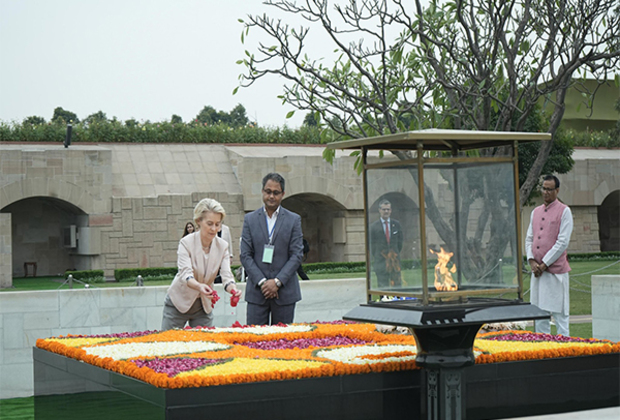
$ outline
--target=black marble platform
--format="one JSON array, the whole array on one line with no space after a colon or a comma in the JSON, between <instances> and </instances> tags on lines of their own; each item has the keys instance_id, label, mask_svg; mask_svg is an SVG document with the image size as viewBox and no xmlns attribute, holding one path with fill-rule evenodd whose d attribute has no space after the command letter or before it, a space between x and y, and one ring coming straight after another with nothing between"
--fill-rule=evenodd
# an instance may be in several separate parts
<instances>
[{"instance_id":1,"label":"black marble platform","mask_svg":"<svg viewBox=\"0 0 620 420\"><path fill-rule=\"evenodd\" d=\"M250 418L254 420L305 419L364 420L420 418L420 384L424 373L420 370L279 381L184 389L162 389L131 378L34 347L35 419L151 419ZM514 417L620 406L620 354L591 356L479 365L466 368L467 419L471 420Z\"/></svg>"}]
</instances>

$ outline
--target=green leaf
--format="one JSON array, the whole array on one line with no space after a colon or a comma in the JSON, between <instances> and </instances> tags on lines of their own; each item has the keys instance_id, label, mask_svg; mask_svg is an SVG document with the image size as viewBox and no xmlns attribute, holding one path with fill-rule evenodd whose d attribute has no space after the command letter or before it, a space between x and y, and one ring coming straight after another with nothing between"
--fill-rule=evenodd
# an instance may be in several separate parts
<instances>
[{"instance_id":1,"label":"green leaf","mask_svg":"<svg viewBox=\"0 0 620 420\"><path fill-rule=\"evenodd\" d=\"M333 165L333 159L334 161L336 151L332 149L328 149L326 147L323 151L322 155L323 159L331 165Z\"/></svg>"},{"instance_id":2,"label":"green leaf","mask_svg":"<svg viewBox=\"0 0 620 420\"><path fill-rule=\"evenodd\" d=\"M296 111L290 111L288 114L287 112L286 119L289 119L294 116L295 112Z\"/></svg>"},{"instance_id":3,"label":"green leaf","mask_svg":"<svg viewBox=\"0 0 620 420\"><path fill-rule=\"evenodd\" d=\"M238 86L233 90L232 95L235 95L238 91L239 87Z\"/></svg>"},{"instance_id":4,"label":"green leaf","mask_svg":"<svg viewBox=\"0 0 620 420\"><path fill-rule=\"evenodd\" d=\"M354 164L354 170L355 168L358 175L360 175L361 174L363 170L363 166L361 156L358 156Z\"/></svg>"}]
</instances>

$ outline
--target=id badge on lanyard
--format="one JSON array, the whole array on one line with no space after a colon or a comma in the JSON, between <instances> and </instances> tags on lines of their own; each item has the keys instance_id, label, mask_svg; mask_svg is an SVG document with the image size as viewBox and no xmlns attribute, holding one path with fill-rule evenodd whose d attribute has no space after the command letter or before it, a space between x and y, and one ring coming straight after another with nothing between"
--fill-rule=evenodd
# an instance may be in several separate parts
<instances>
[{"instance_id":1,"label":"id badge on lanyard","mask_svg":"<svg viewBox=\"0 0 620 420\"><path fill-rule=\"evenodd\" d=\"M274 250L274 246L267 243L264 247L262 262L264 263L271 264L273 260Z\"/></svg>"},{"instance_id":2,"label":"id badge on lanyard","mask_svg":"<svg viewBox=\"0 0 620 420\"><path fill-rule=\"evenodd\" d=\"M272 244L273 238L273 233L275 229L275 222L269 234L269 243L264 246L262 261L263 263L270 264L272 263L275 248ZM277 219L276 222L277 224Z\"/></svg>"}]
</instances>

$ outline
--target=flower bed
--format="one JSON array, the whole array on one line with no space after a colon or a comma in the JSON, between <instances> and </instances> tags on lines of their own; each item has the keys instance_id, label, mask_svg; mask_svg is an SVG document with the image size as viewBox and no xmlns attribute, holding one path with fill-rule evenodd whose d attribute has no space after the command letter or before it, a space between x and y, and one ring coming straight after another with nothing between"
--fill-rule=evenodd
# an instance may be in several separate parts
<instances>
[{"instance_id":1,"label":"flower bed","mask_svg":"<svg viewBox=\"0 0 620 420\"><path fill-rule=\"evenodd\" d=\"M234 326L230 328L215 328L156 331L89 336L75 335L37 340L37 347L132 377L162 388L196 387L277 380L281 380L415 369L416 345L412 335L388 334L378 331L375 325L341 322L317 324L300 324L269 326ZM477 363L487 363L612 353L620 353L620 343L592 339L588 340L532 333L525 331L500 331L478 335L474 345Z\"/></svg>"}]
</instances>

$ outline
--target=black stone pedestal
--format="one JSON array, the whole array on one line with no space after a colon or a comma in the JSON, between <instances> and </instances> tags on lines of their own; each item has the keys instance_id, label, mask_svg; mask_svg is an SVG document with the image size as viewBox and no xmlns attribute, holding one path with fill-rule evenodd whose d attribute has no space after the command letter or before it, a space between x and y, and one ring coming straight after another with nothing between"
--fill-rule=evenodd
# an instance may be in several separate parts
<instances>
[{"instance_id":1,"label":"black stone pedestal","mask_svg":"<svg viewBox=\"0 0 620 420\"><path fill-rule=\"evenodd\" d=\"M85 420L135 419L142 420L230 419L272 420L377 420L406 418L407 414L420 411L420 370L263 382L194 388L172 389L159 388L132 378L34 347L35 411L35 420Z\"/></svg>"},{"instance_id":2,"label":"black stone pedestal","mask_svg":"<svg viewBox=\"0 0 620 420\"><path fill-rule=\"evenodd\" d=\"M33 352L35 388L35 416L37 420L181 419L215 418L220 419L285 420L311 419L378 420L411 420L420 418L422 395L420 384L428 382L420 376L430 369L267 382L185 389L164 389L66 357L35 348ZM467 418L472 420L512 418L620 406L620 354L601 355L475 365L465 369L466 375L461 378L461 399L465 401ZM447 379L445 383L450 390L452 380Z\"/></svg>"},{"instance_id":3,"label":"black stone pedestal","mask_svg":"<svg viewBox=\"0 0 620 420\"><path fill-rule=\"evenodd\" d=\"M549 314L532 305L518 301L485 299L466 303L422 305L415 301L398 301L370 303L354 309L345 315L343 319L408 327L415 337L418 353L416 360L417 365L425 369L422 386L421 418L428 420L465 420L467 411L465 385L465 367L474 365L473 343L478 332L485 323L549 318Z\"/></svg>"}]
</instances>

